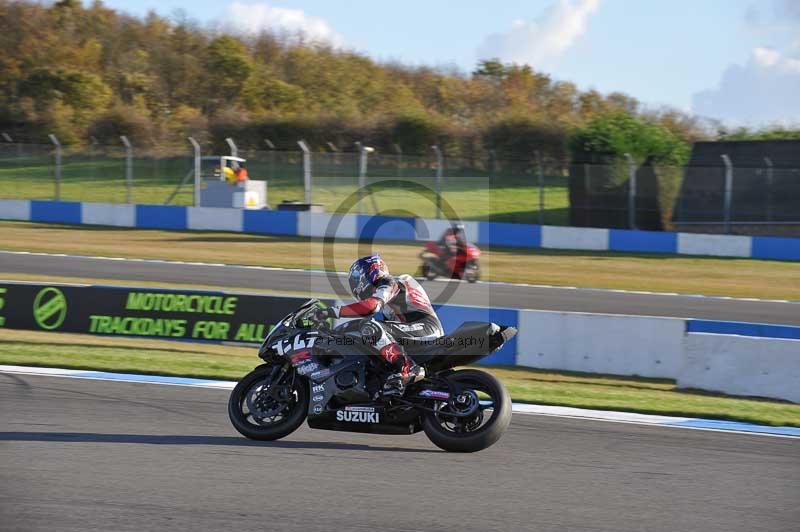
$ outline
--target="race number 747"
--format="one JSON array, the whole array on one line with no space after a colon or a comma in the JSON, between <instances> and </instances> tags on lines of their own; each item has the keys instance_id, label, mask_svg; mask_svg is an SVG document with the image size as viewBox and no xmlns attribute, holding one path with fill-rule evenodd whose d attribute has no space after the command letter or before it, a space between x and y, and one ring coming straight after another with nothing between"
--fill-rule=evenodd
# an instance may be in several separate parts
<instances>
[{"instance_id":1,"label":"race number 747","mask_svg":"<svg viewBox=\"0 0 800 532\"><path fill-rule=\"evenodd\" d=\"M0 288L0 310L1 312L3 308L5 304L5 302L4 297L3 297L7 290L6 288ZM5 317L1 316L0 317L0 327L3 327L5 323Z\"/></svg>"}]
</instances>

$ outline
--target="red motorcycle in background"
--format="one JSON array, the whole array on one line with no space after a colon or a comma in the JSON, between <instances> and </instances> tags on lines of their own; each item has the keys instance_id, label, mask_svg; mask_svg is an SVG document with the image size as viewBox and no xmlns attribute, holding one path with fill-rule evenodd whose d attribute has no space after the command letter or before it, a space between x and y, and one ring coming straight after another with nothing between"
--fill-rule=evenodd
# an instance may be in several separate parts
<instances>
[{"instance_id":1,"label":"red motorcycle in background","mask_svg":"<svg viewBox=\"0 0 800 532\"><path fill-rule=\"evenodd\" d=\"M426 242L424 250L419 254L422 261L421 272L426 279L433 280L437 277L445 277L465 280L471 283L476 282L480 277L480 270L479 259L481 252L477 246L468 243L461 247L455 255L448 255L438 242Z\"/></svg>"}]
</instances>

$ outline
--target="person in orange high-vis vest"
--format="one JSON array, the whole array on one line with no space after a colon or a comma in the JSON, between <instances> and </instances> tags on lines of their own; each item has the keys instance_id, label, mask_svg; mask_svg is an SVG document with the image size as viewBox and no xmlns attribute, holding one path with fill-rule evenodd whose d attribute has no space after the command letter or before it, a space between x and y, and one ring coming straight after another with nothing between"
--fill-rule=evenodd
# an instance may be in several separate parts
<instances>
[{"instance_id":1,"label":"person in orange high-vis vest","mask_svg":"<svg viewBox=\"0 0 800 532\"><path fill-rule=\"evenodd\" d=\"M248 180L248 174L247 170L244 166L240 165L238 169L235 171L236 181L238 183L240 183L244 182Z\"/></svg>"}]
</instances>

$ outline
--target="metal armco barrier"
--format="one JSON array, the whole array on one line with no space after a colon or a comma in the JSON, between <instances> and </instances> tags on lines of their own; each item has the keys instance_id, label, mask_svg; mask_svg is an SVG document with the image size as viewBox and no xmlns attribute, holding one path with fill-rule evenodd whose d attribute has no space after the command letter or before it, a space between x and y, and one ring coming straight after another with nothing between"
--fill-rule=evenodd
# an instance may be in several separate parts
<instances>
[{"instance_id":1,"label":"metal armco barrier","mask_svg":"<svg viewBox=\"0 0 800 532\"><path fill-rule=\"evenodd\" d=\"M149 289L139 288L2 282L0 286L0 328L105 335L127 336L202 341L260 343L271 326L304 302L305 298L249 295L210 291Z\"/></svg>"}]
</instances>

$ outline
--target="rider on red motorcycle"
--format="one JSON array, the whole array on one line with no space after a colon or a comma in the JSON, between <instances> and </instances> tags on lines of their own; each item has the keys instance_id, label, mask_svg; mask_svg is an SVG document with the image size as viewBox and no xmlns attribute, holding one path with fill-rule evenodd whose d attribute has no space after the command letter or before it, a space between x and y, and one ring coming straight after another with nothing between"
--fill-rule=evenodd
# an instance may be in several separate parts
<instances>
[{"instance_id":1,"label":"rider on red motorcycle","mask_svg":"<svg viewBox=\"0 0 800 532\"><path fill-rule=\"evenodd\" d=\"M380 311L386 319L380 322L373 318L365 322L361 329L363 337L374 340L374 346L379 352L381 357L398 371L389 376L384 386L384 395L402 395L406 385L424 378L425 372L406 353L402 345L404 338L409 338L433 340L444 336L443 328L426 292L414 278L405 274L395 277L390 274L388 268L378 254L357 259L350 268L349 281L351 292L358 301L348 305L317 310L316 319L375 316Z\"/></svg>"},{"instance_id":2,"label":"rider on red motorcycle","mask_svg":"<svg viewBox=\"0 0 800 532\"><path fill-rule=\"evenodd\" d=\"M442 257L450 271L460 275L456 270L458 263L457 259L458 255L466 253L467 241L465 233L465 228L463 223L453 223L443 234L438 243L442 251Z\"/></svg>"}]
</instances>

